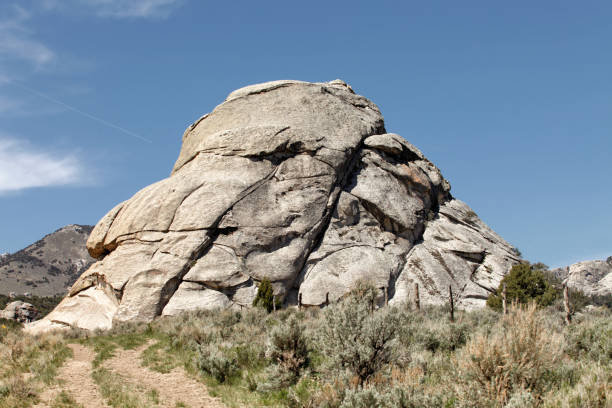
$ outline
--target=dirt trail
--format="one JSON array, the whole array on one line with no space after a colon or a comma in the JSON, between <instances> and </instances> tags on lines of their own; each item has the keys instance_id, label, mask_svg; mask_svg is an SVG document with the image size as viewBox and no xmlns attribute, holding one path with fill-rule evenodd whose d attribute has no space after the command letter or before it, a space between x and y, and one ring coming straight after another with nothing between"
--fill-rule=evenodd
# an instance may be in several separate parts
<instances>
[{"instance_id":1,"label":"dirt trail","mask_svg":"<svg viewBox=\"0 0 612 408\"><path fill-rule=\"evenodd\" d=\"M181 402L190 408L226 408L219 400L210 396L203 384L188 377L182 368L176 368L165 374L157 372L141 366L140 354L152 343L150 343L133 350L123 350L117 349L113 358L105 362L103 366L118 373L129 382L133 384L156 390L159 394L159 406L166 407L175 407L177 403Z\"/></svg>"},{"instance_id":2,"label":"dirt trail","mask_svg":"<svg viewBox=\"0 0 612 408\"><path fill-rule=\"evenodd\" d=\"M182 368L176 368L166 374L153 371L141 366L140 354L152 343L150 343L133 350L123 350L119 348L115 350L115 356L103 363L104 367L117 373L127 382L142 390L157 390L159 403L155 407L170 407L183 406L191 408L226 408L218 399L211 397L202 383L188 377ZM92 378L92 364L95 354L91 348L78 344L68 344L74 355L59 369L57 378L60 384L51 388L46 389L40 396L41 402L33 407L38 408L51 407L57 396L63 391L67 392L77 403L87 408L110 408L104 401L100 394L99 390Z\"/></svg>"},{"instance_id":3,"label":"dirt trail","mask_svg":"<svg viewBox=\"0 0 612 408\"><path fill-rule=\"evenodd\" d=\"M79 344L69 344L74 356L70 359L59 369L57 378L61 383L61 385L47 390L40 396L41 402L33 408L41 408L51 406L57 395L64 390L78 403L88 408L108 408L101 397L98 388L91 377L92 367L92 362L95 356L94 352L89 348Z\"/></svg>"}]
</instances>

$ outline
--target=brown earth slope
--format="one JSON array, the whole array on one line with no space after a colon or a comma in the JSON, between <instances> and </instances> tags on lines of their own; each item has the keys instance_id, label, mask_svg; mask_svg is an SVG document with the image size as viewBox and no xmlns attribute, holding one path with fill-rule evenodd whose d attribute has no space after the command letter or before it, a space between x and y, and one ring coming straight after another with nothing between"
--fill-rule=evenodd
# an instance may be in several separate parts
<instances>
[{"instance_id":1,"label":"brown earth slope","mask_svg":"<svg viewBox=\"0 0 612 408\"><path fill-rule=\"evenodd\" d=\"M87 251L85 243L93 227L85 225L68 225L44 237L30 246L12 254L7 254L0 257L0 294L9 295L12 291L17 295L28 293L37 296L47 296L64 295L66 291L74 282L94 261Z\"/></svg>"}]
</instances>

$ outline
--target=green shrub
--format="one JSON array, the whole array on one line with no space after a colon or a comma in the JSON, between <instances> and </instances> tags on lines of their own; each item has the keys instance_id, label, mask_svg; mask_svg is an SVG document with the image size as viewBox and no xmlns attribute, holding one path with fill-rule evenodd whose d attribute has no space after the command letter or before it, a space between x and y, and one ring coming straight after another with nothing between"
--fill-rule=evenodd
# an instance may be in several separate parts
<instances>
[{"instance_id":1,"label":"green shrub","mask_svg":"<svg viewBox=\"0 0 612 408\"><path fill-rule=\"evenodd\" d=\"M577 359L587 358L593 361L603 364L612 364L612 320L609 316L605 316L586 321L579 325L571 325L568 329L568 333L567 337L568 343L568 354Z\"/></svg>"},{"instance_id":2,"label":"green shrub","mask_svg":"<svg viewBox=\"0 0 612 408\"><path fill-rule=\"evenodd\" d=\"M451 403L445 405L439 398L421 394L409 395L408 391L401 387L394 386L389 388L379 389L373 387L369 388L360 388L353 390L347 390L341 403L340 408L369 408L373 407L380 408L422 408L452 406Z\"/></svg>"},{"instance_id":3,"label":"green shrub","mask_svg":"<svg viewBox=\"0 0 612 408\"><path fill-rule=\"evenodd\" d=\"M277 365L279 375L291 381L297 379L303 368L307 366L308 362L308 348L303 326L294 315L284 323L273 328L269 336L269 344L267 354L270 359Z\"/></svg>"},{"instance_id":4,"label":"green shrub","mask_svg":"<svg viewBox=\"0 0 612 408\"><path fill-rule=\"evenodd\" d=\"M254 342L252 343L235 345L231 350L235 356L237 365L242 368L256 368L265 365L265 349L264 345Z\"/></svg>"},{"instance_id":5,"label":"green shrub","mask_svg":"<svg viewBox=\"0 0 612 408\"><path fill-rule=\"evenodd\" d=\"M460 322L448 322L444 319L442 324L438 324L431 327L414 327L412 328L415 333L414 340L416 344L433 353L438 352L452 352L463 346L467 342L471 328L466 323Z\"/></svg>"},{"instance_id":6,"label":"green shrub","mask_svg":"<svg viewBox=\"0 0 612 408\"><path fill-rule=\"evenodd\" d=\"M305 377L303 377L295 386L290 388L287 394L287 401L286 406L290 408L303 408L316 406L313 403L313 393L319 385L317 382L312 379Z\"/></svg>"},{"instance_id":7,"label":"green shrub","mask_svg":"<svg viewBox=\"0 0 612 408\"><path fill-rule=\"evenodd\" d=\"M384 408L394 408L396 406L388 394L382 394L374 388L366 388L368 389L348 390L339 408L369 408L373 407Z\"/></svg>"},{"instance_id":8,"label":"green shrub","mask_svg":"<svg viewBox=\"0 0 612 408\"><path fill-rule=\"evenodd\" d=\"M223 383L238 374L239 370L235 358L228 358L218 346L214 345L203 345L198 348L197 366L200 370L216 379L219 383Z\"/></svg>"},{"instance_id":9,"label":"green shrub","mask_svg":"<svg viewBox=\"0 0 612 408\"><path fill-rule=\"evenodd\" d=\"M260 307L264 309L269 313L274 309L275 305L275 300L274 291L271 282L265 277L260 283L258 289L255 299L253 301L253 306ZM276 299L276 308L280 308L280 301Z\"/></svg>"},{"instance_id":10,"label":"green shrub","mask_svg":"<svg viewBox=\"0 0 612 408\"><path fill-rule=\"evenodd\" d=\"M570 288L569 293L570 305L572 312L577 312L582 311L585 307L589 305L598 306L602 306L608 310L612 310L612 294L606 295L587 295L580 291L575 289ZM562 300L560 301L557 310L563 310Z\"/></svg>"},{"instance_id":11,"label":"green shrub","mask_svg":"<svg viewBox=\"0 0 612 408\"><path fill-rule=\"evenodd\" d=\"M530 265L529 263L525 262L513 266L509 273L503 278L498 288L487 300L487 305L492 308L499 311L502 309L502 295L504 283L506 286L508 304L515 302L525 304L534 301L541 306L550 306L558 296L559 292L551 283L544 274L543 265L539 264Z\"/></svg>"},{"instance_id":12,"label":"green shrub","mask_svg":"<svg viewBox=\"0 0 612 408\"><path fill-rule=\"evenodd\" d=\"M333 367L348 369L352 375L356 375L361 385L390 361L393 355L399 320L397 310L387 307L376 310L371 309L377 294L376 288L370 285L359 284L357 288L342 302L326 309L324 313L324 323L320 330L320 345L323 352L327 354Z\"/></svg>"}]
</instances>

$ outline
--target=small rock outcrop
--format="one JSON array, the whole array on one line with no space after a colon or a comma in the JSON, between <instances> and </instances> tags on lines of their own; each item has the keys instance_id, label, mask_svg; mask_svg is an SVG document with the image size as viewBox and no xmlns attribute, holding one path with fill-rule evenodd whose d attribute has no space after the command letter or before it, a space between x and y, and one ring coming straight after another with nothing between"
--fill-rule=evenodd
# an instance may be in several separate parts
<instances>
[{"instance_id":1,"label":"small rock outcrop","mask_svg":"<svg viewBox=\"0 0 612 408\"><path fill-rule=\"evenodd\" d=\"M33 321L38 317L38 312L36 308L31 304L26 302L18 301L13 301L6 306L4 310L0 311L0 318L4 319L13 320L23 323L28 323Z\"/></svg>"},{"instance_id":2,"label":"small rock outcrop","mask_svg":"<svg viewBox=\"0 0 612 408\"><path fill-rule=\"evenodd\" d=\"M40 330L71 325L89 329L112 327L113 321L148 321L160 315L174 315L188 310L250 306L262 278L271 280L276 295L288 304L320 305L342 298L357 280L365 278L375 283L393 304L412 301L415 283L420 284L421 304L444 304L450 284L461 308L481 307L513 264L519 261L516 250L485 225L466 204L452 197L449 185L436 166L403 137L386 132L379 108L339 79L328 83L277 81L245 87L231 93L213 112L200 118L185 131L180 154L170 177L145 188L110 211L93 230L87 243L90 254L99 259L74 284L69 294L50 315L31 329Z\"/></svg>"},{"instance_id":3,"label":"small rock outcrop","mask_svg":"<svg viewBox=\"0 0 612 408\"><path fill-rule=\"evenodd\" d=\"M564 282L569 287L580 291L589 296L601 296L612 295L612 257L608 257L607 260L596 260L579 262L568 266L551 270L551 273Z\"/></svg>"}]
</instances>

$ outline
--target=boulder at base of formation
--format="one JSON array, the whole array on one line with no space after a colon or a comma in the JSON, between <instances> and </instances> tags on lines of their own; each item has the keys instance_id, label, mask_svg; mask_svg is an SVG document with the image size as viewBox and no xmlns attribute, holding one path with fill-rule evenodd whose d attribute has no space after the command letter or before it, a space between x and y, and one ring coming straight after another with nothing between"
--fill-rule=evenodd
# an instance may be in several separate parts
<instances>
[{"instance_id":1,"label":"boulder at base of formation","mask_svg":"<svg viewBox=\"0 0 612 408\"><path fill-rule=\"evenodd\" d=\"M31 322L37 318L38 312L36 308L32 304L20 301L13 301L6 306L4 310L0 311L0 318L17 321L23 323L27 323Z\"/></svg>"}]
</instances>

